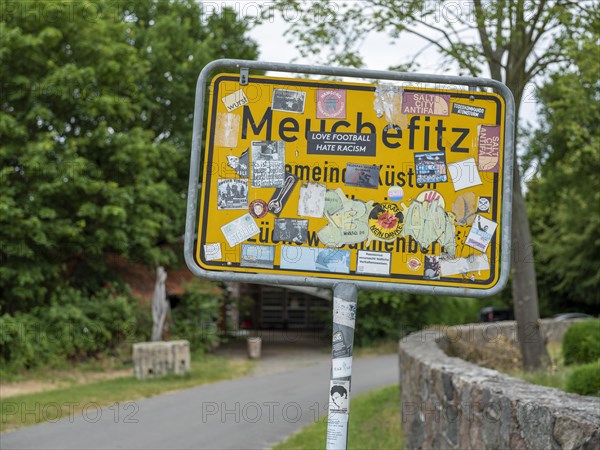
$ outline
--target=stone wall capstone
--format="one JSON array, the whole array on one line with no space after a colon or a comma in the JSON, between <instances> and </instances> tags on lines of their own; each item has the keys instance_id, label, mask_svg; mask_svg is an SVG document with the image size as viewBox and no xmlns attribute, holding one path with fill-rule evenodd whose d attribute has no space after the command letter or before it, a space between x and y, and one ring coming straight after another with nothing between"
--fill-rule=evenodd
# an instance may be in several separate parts
<instances>
[{"instance_id":1,"label":"stone wall capstone","mask_svg":"<svg viewBox=\"0 0 600 450\"><path fill-rule=\"evenodd\" d=\"M531 384L490 369L484 368L445 354L441 347L447 339L447 332L425 330L408 335L399 342L401 394L401 414L406 449L440 449L481 450L485 449L594 450L600 449L600 398L569 394L559 390ZM450 328L450 336L466 336L475 340L489 338L490 324L476 324ZM550 340L560 340L569 323L544 320L541 325L545 336ZM515 322L505 322L496 326L494 332L516 337Z\"/></svg>"}]
</instances>

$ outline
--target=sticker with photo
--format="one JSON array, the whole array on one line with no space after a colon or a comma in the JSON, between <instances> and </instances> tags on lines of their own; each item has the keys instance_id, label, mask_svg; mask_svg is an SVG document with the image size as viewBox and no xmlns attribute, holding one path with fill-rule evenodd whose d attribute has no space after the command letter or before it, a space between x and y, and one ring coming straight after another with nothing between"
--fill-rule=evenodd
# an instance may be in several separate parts
<instances>
[{"instance_id":1,"label":"sticker with photo","mask_svg":"<svg viewBox=\"0 0 600 450\"><path fill-rule=\"evenodd\" d=\"M274 246L261 245L247 244L243 244L240 265L243 267L273 268L274 260Z\"/></svg>"},{"instance_id":2,"label":"sticker with photo","mask_svg":"<svg viewBox=\"0 0 600 450\"><path fill-rule=\"evenodd\" d=\"M346 250L317 248L309 247L288 246L284 245L281 250L280 269L288 269L300 271L312 271L334 273L344 273L348 274L350 271L350 251Z\"/></svg>"},{"instance_id":3,"label":"sticker with photo","mask_svg":"<svg viewBox=\"0 0 600 450\"><path fill-rule=\"evenodd\" d=\"M282 211L290 196L298 180L292 173L286 172L283 187L276 189L268 203L268 210L273 214L278 217Z\"/></svg>"},{"instance_id":4,"label":"sticker with photo","mask_svg":"<svg viewBox=\"0 0 600 450\"><path fill-rule=\"evenodd\" d=\"M330 414L336 413L340 414L348 414L350 399L350 381L346 380L330 380L330 396L329 407L328 409ZM330 448L346 448L345 447L327 447Z\"/></svg>"},{"instance_id":5,"label":"sticker with photo","mask_svg":"<svg viewBox=\"0 0 600 450\"><path fill-rule=\"evenodd\" d=\"M228 166L234 170L240 177L244 178L248 178L249 156L249 149L246 149L239 157L232 155L228 155L227 158Z\"/></svg>"},{"instance_id":6,"label":"sticker with photo","mask_svg":"<svg viewBox=\"0 0 600 450\"><path fill-rule=\"evenodd\" d=\"M204 247L204 252L206 261L211 261L219 259L223 258L222 257L221 244L219 243L211 243L209 244L205 244Z\"/></svg>"},{"instance_id":7,"label":"sticker with photo","mask_svg":"<svg viewBox=\"0 0 600 450\"><path fill-rule=\"evenodd\" d=\"M279 218L275 220L273 235L273 242L287 242L302 243L306 242L308 234L308 220L284 218Z\"/></svg>"},{"instance_id":8,"label":"sticker with photo","mask_svg":"<svg viewBox=\"0 0 600 450\"><path fill-rule=\"evenodd\" d=\"M285 150L284 141L252 141L252 187L258 188L271 187L279 188L283 187L285 178Z\"/></svg>"},{"instance_id":9,"label":"sticker with photo","mask_svg":"<svg viewBox=\"0 0 600 450\"><path fill-rule=\"evenodd\" d=\"M498 224L480 215L477 215L474 221L466 241L465 244L482 252L486 251L489 244L492 239Z\"/></svg>"},{"instance_id":10,"label":"sticker with photo","mask_svg":"<svg viewBox=\"0 0 600 450\"><path fill-rule=\"evenodd\" d=\"M320 218L323 217L325 206L325 195L327 190L326 185L322 184L309 182L304 184L300 188L300 194L298 206L298 215L300 216Z\"/></svg>"},{"instance_id":11,"label":"sticker with photo","mask_svg":"<svg viewBox=\"0 0 600 450\"><path fill-rule=\"evenodd\" d=\"M440 256L434 256L424 255L424 279L433 280L440 280L441 269Z\"/></svg>"},{"instance_id":12,"label":"sticker with photo","mask_svg":"<svg viewBox=\"0 0 600 450\"><path fill-rule=\"evenodd\" d=\"M218 179L218 192L217 205L219 210L244 209L248 209L248 193L247 180L235 179Z\"/></svg>"},{"instance_id":13,"label":"sticker with photo","mask_svg":"<svg viewBox=\"0 0 600 450\"><path fill-rule=\"evenodd\" d=\"M338 118L346 118L346 90L330 89L317 89L317 118L321 119Z\"/></svg>"},{"instance_id":14,"label":"sticker with photo","mask_svg":"<svg viewBox=\"0 0 600 450\"><path fill-rule=\"evenodd\" d=\"M250 214L248 213L222 226L221 230L225 237L230 247L232 247L260 233L260 230L256 223Z\"/></svg>"},{"instance_id":15,"label":"sticker with photo","mask_svg":"<svg viewBox=\"0 0 600 450\"><path fill-rule=\"evenodd\" d=\"M415 153L414 156L416 176L416 183L431 183L446 182L448 181L447 174L445 152L424 152L422 153Z\"/></svg>"},{"instance_id":16,"label":"sticker with photo","mask_svg":"<svg viewBox=\"0 0 600 450\"><path fill-rule=\"evenodd\" d=\"M249 211L252 217L259 219L265 216L268 211L268 207L266 202L260 199L256 199L251 202L249 206Z\"/></svg>"},{"instance_id":17,"label":"sticker with photo","mask_svg":"<svg viewBox=\"0 0 600 450\"><path fill-rule=\"evenodd\" d=\"M289 112L302 114L304 110L306 94L305 92L280 89L274 89L272 104L272 110Z\"/></svg>"},{"instance_id":18,"label":"sticker with photo","mask_svg":"<svg viewBox=\"0 0 600 450\"><path fill-rule=\"evenodd\" d=\"M345 184L348 186L352 186L375 189L379 188L379 174L380 168L379 166L375 166L360 164L347 163L346 167Z\"/></svg>"}]
</instances>

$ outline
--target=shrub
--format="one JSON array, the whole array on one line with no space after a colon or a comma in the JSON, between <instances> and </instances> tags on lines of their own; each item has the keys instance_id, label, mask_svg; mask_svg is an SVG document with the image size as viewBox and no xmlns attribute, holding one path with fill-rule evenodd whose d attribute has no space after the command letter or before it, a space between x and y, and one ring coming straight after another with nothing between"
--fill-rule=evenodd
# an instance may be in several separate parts
<instances>
[{"instance_id":1,"label":"shrub","mask_svg":"<svg viewBox=\"0 0 600 450\"><path fill-rule=\"evenodd\" d=\"M567 380L566 389L569 392L577 393L583 395L600 395L600 359L597 361L579 366L574 368Z\"/></svg>"},{"instance_id":2,"label":"shrub","mask_svg":"<svg viewBox=\"0 0 600 450\"><path fill-rule=\"evenodd\" d=\"M36 348L32 339L28 339L26 335L26 330L33 329L32 324L32 319L31 315L18 313L13 316L6 314L0 317L0 365L6 372L13 372L23 368L29 368L35 360Z\"/></svg>"},{"instance_id":3,"label":"shrub","mask_svg":"<svg viewBox=\"0 0 600 450\"><path fill-rule=\"evenodd\" d=\"M596 319L592 319L574 323L569 327L564 336L563 341L563 352L565 364L583 364L593 362L600 358L600 320Z\"/></svg>"},{"instance_id":4,"label":"shrub","mask_svg":"<svg viewBox=\"0 0 600 450\"><path fill-rule=\"evenodd\" d=\"M477 312L481 306L476 299L447 297L420 296L384 291L359 291L355 339L356 345L368 345L383 340L391 339L396 340L409 333L434 324L452 325L477 321Z\"/></svg>"},{"instance_id":5,"label":"shrub","mask_svg":"<svg viewBox=\"0 0 600 450\"><path fill-rule=\"evenodd\" d=\"M75 360L95 356L103 352L113 349L127 339L135 327L136 317L135 307L129 299L123 295L114 295L103 292L91 298L86 298L76 291L63 291L64 295L53 299L53 304L48 307L38 307L27 313L6 314L0 317L0 364L5 373L13 373L37 367L62 365L69 360Z\"/></svg>"},{"instance_id":6,"label":"shrub","mask_svg":"<svg viewBox=\"0 0 600 450\"><path fill-rule=\"evenodd\" d=\"M185 291L180 302L172 312L172 324L171 329L174 338L190 340L190 345L196 350L206 351L212 349L220 341L217 326L217 320L219 316L219 309L224 297L224 292L212 285L208 288L205 284L195 280L185 286Z\"/></svg>"}]
</instances>

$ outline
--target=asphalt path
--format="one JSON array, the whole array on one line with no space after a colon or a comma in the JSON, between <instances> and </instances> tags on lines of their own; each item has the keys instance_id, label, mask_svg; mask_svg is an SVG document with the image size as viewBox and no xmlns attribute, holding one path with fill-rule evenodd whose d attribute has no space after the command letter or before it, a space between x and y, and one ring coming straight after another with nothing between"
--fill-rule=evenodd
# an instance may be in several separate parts
<instances>
[{"instance_id":1,"label":"asphalt path","mask_svg":"<svg viewBox=\"0 0 600 450\"><path fill-rule=\"evenodd\" d=\"M326 421L330 367L328 362L321 362L308 366L286 371L216 383L101 409L90 404L82 413L50 423L46 423L6 433L0 434L0 449L239 449L262 449L269 448L315 420ZM355 359L353 364L352 397L376 388L399 382L398 355L387 355ZM42 406L29 414L54 414L51 409L43 410Z\"/></svg>"}]
</instances>

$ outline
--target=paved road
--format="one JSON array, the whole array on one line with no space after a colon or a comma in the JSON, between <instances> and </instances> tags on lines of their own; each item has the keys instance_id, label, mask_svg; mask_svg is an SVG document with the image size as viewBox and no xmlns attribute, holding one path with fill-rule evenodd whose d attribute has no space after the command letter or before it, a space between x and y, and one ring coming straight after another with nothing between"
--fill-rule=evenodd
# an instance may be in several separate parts
<instances>
[{"instance_id":1,"label":"paved road","mask_svg":"<svg viewBox=\"0 0 600 450\"><path fill-rule=\"evenodd\" d=\"M261 449L268 448L315 420L326 420L324 413L328 398L329 363L321 361L313 365L282 372L244 378L202 386L101 410L89 407L85 417L81 414L71 420L67 419L18 430L0 435L0 449ZM354 359L352 396L372 389L399 382L397 354Z\"/></svg>"}]
</instances>

